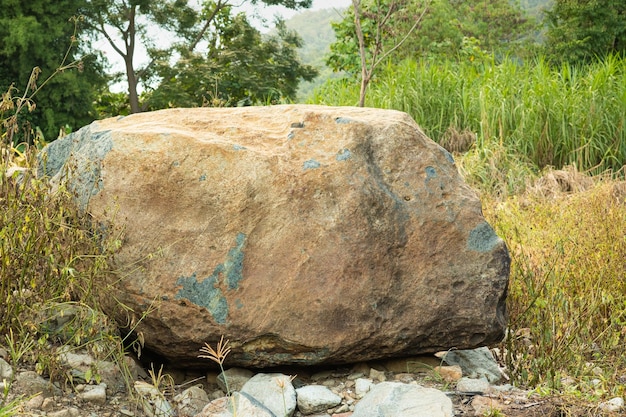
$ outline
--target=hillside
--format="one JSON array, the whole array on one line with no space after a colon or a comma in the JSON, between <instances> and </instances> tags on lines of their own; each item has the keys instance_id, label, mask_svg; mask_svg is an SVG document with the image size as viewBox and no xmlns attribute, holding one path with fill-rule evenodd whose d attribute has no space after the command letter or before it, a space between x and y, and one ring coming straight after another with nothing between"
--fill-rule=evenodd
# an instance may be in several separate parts
<instances>
[{"instance_id":1,"label":"hillside","mask_svg":"<svg viewBox=\"0 0 626 417\"><path fill-rule=\"evenodd\" d=\"M302 103L315 87L324 83L326 79L334 76L333 72L325 66L325 58L329 51L329 45L335 41L335 34L331 26L331 21L341 21L343 8L333 9L309 10L298 14L286 21L287 27L298 32L302 38L303 42L303 47L298 50L303 63L312 65L318 69L319 75L314 81L301 83L298 95L298 101Z\"/></svg>"}]
</instances>

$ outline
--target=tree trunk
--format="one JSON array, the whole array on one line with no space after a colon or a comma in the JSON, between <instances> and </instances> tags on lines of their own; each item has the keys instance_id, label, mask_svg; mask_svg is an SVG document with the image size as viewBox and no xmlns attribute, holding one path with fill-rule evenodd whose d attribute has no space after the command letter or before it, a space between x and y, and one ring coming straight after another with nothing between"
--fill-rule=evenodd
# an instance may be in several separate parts
<instances>
[{"instance_id":1,"label":"tree trunk","mask_svg":"<svg viewBox=\"0 0 626 417\"><path fill-rule=\"evenodd\" d=\"M138 81L133 67L132 60L132 55L127 55L125 58L126 72L127 76L129 99L131 113L137 113L141 112L138 95L137 88Z\"/></svg>"},{"instance_id":2,"label":"tree trunk","mask_svg":"<svg viewBox=\"0 0 626 417\"><path fill-rule=\"evenodd\" d=\"M367 65L366 59L365 42L361 24L361 17L360 0L352 0L354 12L355 29L359 44L359 52L361 64L361 83L359 101L358 107L364 107L366 91L369 81Z\"/></svg>"},{"instance_id":3,"label":"tree trunk","mask_svg":"<svg viewBox=\"0 0 626 417\"><path fill-rule=\"evenodd\" d=\"M126 53L124 57L127 78L128 82L129 102L131 110L131 113L138 113L142 111L139 104L139 98L137 90L138 80L133 64L134 52L135 50L136 34L135 18L136 14L136 6L133 6L129 18L129 22L126 34L125 45L126 43Z\"/></svg>"}]
</instances>

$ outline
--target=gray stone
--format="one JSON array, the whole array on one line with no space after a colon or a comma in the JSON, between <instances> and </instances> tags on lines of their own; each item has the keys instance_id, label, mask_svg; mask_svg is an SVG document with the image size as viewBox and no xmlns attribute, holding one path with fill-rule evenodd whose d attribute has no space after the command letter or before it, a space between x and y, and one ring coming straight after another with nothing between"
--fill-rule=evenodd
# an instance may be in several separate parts
<instances>
[{"instance_id":1,"label":"gray stone","mask_svg":"<svg viewBox=\"0 0 626 417\"><path fill-rule=\"evenodd\" d=\"M177 405L178 413L178 417L192 417L201 412L206 405L210 402L208 395L201 386L194 386L184 390L184 391L173 398Z\"/></svg>"},{"instance_id":2,"label":"gray stone","mask_svg":"<svg viewBox=\"0 0 626 417\"><path fill-rule=\"evenodd\" d=\"M87 402L101 405L106 402L106 393L107 385L103 383L96 385L86 385L84 391L78 394L79 398Z\"/></svg>"},{"instance_id":3,"label":"gray stone","mask_svg":"<svg viewBox=\"0 0 626 417\"><path fill-rule=\"evenodd\" d=\"M68 346L64 346L60 351L58 358L61 364L69 367L74 381L89 383L98 380L106 385L111 393L116 392L124 392L126 388L124 378L118 366L112 362L94 359L93 356L83 351L77 351L73 350Z\"/></svg>"},{"instance_id":4,"label":"gray stone","mask_svg":"<svg viewBox=\"0 0 626 417\"><path fill-rule=\"evenodd\" d=\"M243 387L241 393L247 394L257 400L278 417L289 417L294 413L296 406L296 393L291 381L291 377L278 373L268 374L260 373L253 376Z\"/></svg>"},{"instance_id":5,"label":"gray stone","mask_svg":"<svg viewBox=\"0 0 626 417\"><path fill-rule=\"evenodd\" d=\"M135 391L137 392L139 401L144 411L148 417L173 417L175 414L175 410L160 390L148 383L141 381L135 381L134 386Z\"/></svg>"},{"instance_id":6,"label":"gray stone","mask_svg":"<svg viewBox=\"0 0 626 417\"><path fill-rule=\"evenodd\" d=\"M422 387L414 384L405 384L397 382L383 382L378 384L355 406L352 417L449 417L454 416L452 401L443 393L435 389Z\"/></svg>"},{"instance_id":7,"label":"gray stone","mask_svg":"<svg viewBox=\"0 0 626 417\"><path fill-rule=\"evenodd\" d=\"M80 416L80 411L76 408L72 407L54 412L51 412L47 413L47 417L76 417Z\"/></svg>"},{"instance_id":8,"label":"gray stone","mask_svg":"<svg viewBox=\"0 0 626 417\"><path fill-rule=\"evenodd\" d=\"M34 371L25 371L17 374L15 381L12 388L21 393L27 396L32 396L40 393L44 397L51 397L61 394L61 390L55 386L49 381L43 378Z\"/></svg>"},{"instance_id":9,"label":"gray stone","mask_svg":"<svg viewBox=\"0 0 626 417\"><path fill-rule=\"evenodd\" d=\"M297 405L298 409L302 414L307 415L313 414L319 412L325 411L340 404L342 399L339 395L335 394L331 390L324 386L318 385L309 385L296 389Z\"/></svg>"},{"instance_id":10,"label":"gray stone","mask_svg":"<svg viewBox=\"0 0 626 417\"><path fill-rule=\"evenodd\" d=\"M464 375L470 378L486 378L490 383L494 384L498 382L503 378L503 374L491 352L486 346L471 350L454 350L443 353L443 360L450 365L457 365L461 367Z\"/></svg>"},{"instance_id":11,"label":"gray stone","mask_svg":"<svg viewBox=\"0 0 626 417\"><path fill-rule=\"evenodd\" d=\"M272 412L254 398L244 393L236 392L230 397L224 397L217 399L206 405L202 412L194 417L239 417L243 416L248 417L277 417Z\"/></svg>"},{"instance_id":12,"label":"gray stone","mask_svg":"<svg viewBox=\"0 0 626 417\"><path fill-rule=\"evenodd\" d=\"M624 399L621 397L615 397L607 401L600 403L599 407L603 410L608 412L612 412L613 413L621 411L624 407Z\"/></svg>"},{"instance_id":13,"label":"gray stone","mask_svg":"<svg viewBox=\"0 0 626 417\"><path fill-rule=\"evenodd\" d=\"M4 359L0 358L0 381L1 383L4 379L5 380L11 381L13 379L14 373L12 368L10 364L5 361Z\"/></svg>"},{"instance_id":14,"label":"gray stone","mask_svg":"<svg viewBox=\"0 0 626 417\"><path fill-rule=\"evenodd\" d=\"M469 393L481 394L486 393L490 389L490 385L488 381L484 378L477 379L473 378L463 377L457 381L456 389L460 392Z\"/></svg>"},{"instance_id":15,"label":"gray stone","mask_svg":"<svg viewBox=\"0 0 626 417\"><path fill-rule=\"evenodd\" d=\"M239 368L230 368L219 374L216 381L219 388L226 393L231 392L240 391L244 385L248 380L254 376L253 372L247 369ZM228 387L226 387L226 382L228 383Z\"/></svg>"},{"instance_id":16,"label":"gray stone","mask_svg":"<svg viewBox=\"0 0 626 417\"><path fill-rule=\"evenodd\" d=\"M355 393L357 397L357 398L361 398L368 392L369 392L374 385L373 381L371 379L363 378L358 378L355 382Z\"/></svg>"}]
</instances>

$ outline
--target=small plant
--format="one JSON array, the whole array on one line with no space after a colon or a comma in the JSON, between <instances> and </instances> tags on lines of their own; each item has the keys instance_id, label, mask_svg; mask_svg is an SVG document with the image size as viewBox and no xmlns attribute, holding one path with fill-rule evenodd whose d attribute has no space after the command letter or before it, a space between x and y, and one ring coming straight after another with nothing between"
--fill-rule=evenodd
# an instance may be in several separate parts
<instances>
[{"instance_id":1,"label":"small plant","mask_svg":"<svg viewBox=\"0 0 626 417\"><path fill-rule=\"evenodd\" d=\"M481 415L484 417L506 417L502 410L498 409L499 408L490 407Z\"/></svg>"},{"instance_id":2,"label":"small plant","mask_svg":"<svg viewBox=\"0 0 626 417\"><path fill-rule=\"evenodd\" d=\"M223 364L227 356L232 349L228 347L229 339L224 342L224 338L222 335L219 342L218 342L215 350L207 343L199 350L206 354L198 355L199 359L200 358L208 359L218 364L223 375L224 369ZM226 378L224 378L227 391L227 395L231 395L231 392L229 388L228 383Z\"/></svg>"},{"instance_id":3,"label":"small plant","mask_svg":"<svg viewBox=\"0 0 626 417\"><path fill-rule=\"evenodd\" d=\"M231 349L228 345L229 340L224 341L223 334L218 342L215 350L207 343L199 350L205 354L199 355L197 357L208 359L218 364L219 367L224 378L227 394L231 398L231 402L233 409L233 417L237 416L235 399L233 397L229 387L227 378L224 372L223 364Z\"/></svg>"},{"instance_id":4,"label":"small plant","mask_svg":"<svg viewBox=\"0 0 626 417\"><path fill-rule=\"evenodd\" d=\"M275 378L275 381L281 392L283 403L283 408L285 417L286 416L288 415L286 400L285 394L285 390L287 382L292 382L296 377L296 375L293 375L286 378L282 377Z\"/></svg>"}]
</instances>

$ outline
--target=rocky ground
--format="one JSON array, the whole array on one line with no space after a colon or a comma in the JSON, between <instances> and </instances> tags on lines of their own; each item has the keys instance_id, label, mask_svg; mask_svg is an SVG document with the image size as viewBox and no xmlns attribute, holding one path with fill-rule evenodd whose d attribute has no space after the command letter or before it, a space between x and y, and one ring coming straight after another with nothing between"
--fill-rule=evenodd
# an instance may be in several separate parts
<instances>
[{"instance_id":1,"label":"rocky ground","mask_svg":"<svg viewBox=\"0 0 626 417\"><path fill-rule=\"evenodd\" d=\"M474 351L460 351L458 356L446 358L451 365L434 356L429 356L358 364L327 369L300 368L278 369L261 373L237 368L227 369L225 374L230 390L245 393L237 395L239 415L268 417L282 415L328 417L399 416L502 416L513 417L618 416L626 414L621 398L598 404L579 404L557 397L542 397L506 384L506 375L500 373L495 362L489 363L490 352L484 348ZM135 416L163 417L186 416L211 417L233 415L225 410L230 400L225 399L224 378L216 371L203 372L174 370L149 373L133 361L133 393L128 393L118 368L99 362L101 384L81 382L87 369L95 369L88 355L66 352L61 358L69 364L75 383L60 385L41 377L29 367L12 367L8 364L9 354L0 347L0 379L6 387L3 405L22 397L21 405L14 410L3 414L0 407L0 416L20 415L58 417Z\"/></svg>"}]
</instances>

